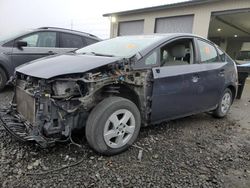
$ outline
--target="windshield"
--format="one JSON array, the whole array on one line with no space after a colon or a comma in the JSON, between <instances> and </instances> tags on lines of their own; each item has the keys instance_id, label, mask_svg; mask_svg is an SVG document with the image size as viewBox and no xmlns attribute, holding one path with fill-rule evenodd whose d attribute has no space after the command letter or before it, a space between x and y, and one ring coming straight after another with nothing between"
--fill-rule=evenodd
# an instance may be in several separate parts
<instances>
[{"instance_id":1,"label":"windshield","mask_svg":"<svg viewBox=\"0 0 250 188\"><path fill-rule=\"evenodd\" d=\"M236 58L238 60L244 60L242 61L246 60L250 60L250 51L240 51Z\"/></svg>"},{"instance_id":2,"label":"windshield","mask_svg":"<svg viewBox=\"0 0 250 188\"><path fill-rule=\"evenodd\" d=\"M13 32L5 34L2 35L1 33L0 38L0 42L4 42L15 38L19 36L23 35L27 33L27 31L20 31L18 32Z\"/></svg>"},{"instance_id":3,"label":"windshield","mask_svg":"<svg viewBox=\"0 0 250 188\"><path fill-rule=\"evenodd\" d=\"M94 44L80 49L75 52L78 53L87 53L99 55L115 56L122 57L129 57L136 54L136 53L150 45L158 41L164 37L162 36L124 36L122 37L118 37L104 41L100 42Z\"/></svg>"}]
</instances>

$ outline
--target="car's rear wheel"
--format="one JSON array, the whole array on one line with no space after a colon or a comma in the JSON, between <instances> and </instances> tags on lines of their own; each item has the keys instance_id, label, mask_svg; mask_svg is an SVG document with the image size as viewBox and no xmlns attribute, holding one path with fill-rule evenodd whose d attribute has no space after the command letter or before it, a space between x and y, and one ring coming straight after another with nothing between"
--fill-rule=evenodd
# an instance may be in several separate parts
<instances>
[{"instance_id":1,"label":"car's rear wheel","mask_svg":"<svg viewBox=\"0 0 250 188\"><path fill-rule=\"evenodd\" d=\"M0 91L2 91L3 90L5 86L7 81L7 77L5 72L0 66Z\"/></svg>"},{"instance_id":2,"label":"car's rear wheel","mask_svg":"<svg viewBox=\"0 0 250 188\"><path fill-rule=\"evenodd\" d=\"M227 88L224 92L218 104L218 107L217 108L213 113L214 116L220 118L225 117L229 111L230 108L232 103L232 94L231 90Z\"/></svg>"},{"instance_id":3,"label":"car's rear wheel","mask_svg":"<svg viewBox=\"0 0 250 188\"><path fill-rule=\"evenodd\" d=\"M86 126L86 137L89 144L96 152L106 155L114 155L119 153L127 149L131 145L132 145L138 136L141 124L140 112L135 104L129 100L119 97L110 97L105 99L96 106L91 112L88 118Z\"/></svg>"}]
</instances>

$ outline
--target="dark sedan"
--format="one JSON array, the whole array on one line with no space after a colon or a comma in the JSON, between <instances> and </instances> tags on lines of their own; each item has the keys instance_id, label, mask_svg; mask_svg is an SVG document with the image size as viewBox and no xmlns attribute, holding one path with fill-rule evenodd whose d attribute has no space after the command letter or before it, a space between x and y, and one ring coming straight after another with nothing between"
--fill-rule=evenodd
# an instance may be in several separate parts
<instances>
[{"instance_id":1,"label":"dark sedan","mask_svg":"<svg viewBox=\"0 0 250 188\"><path fill-rule=\"evenodd\" d=\"M43 147L51 146L57 141L67 140L72 141L71 136L73 130L85 129L86 137L89 144L96 152L107 155L117 154L125 150L134 143L139 133L140 127L158 123L203 112L209 112L219 118L226 116L237 92L237 72L235 62L224 52L209 41L203 38L189 34L167 34L165 35L125 36L100 42L81 49L73 53L47 58L29 63L18 68L13 82L15 86L15 93L11 107L1 114L1 119L6 129L16 137L24 141L35 141Z\"/></svg>"}]
</instances>

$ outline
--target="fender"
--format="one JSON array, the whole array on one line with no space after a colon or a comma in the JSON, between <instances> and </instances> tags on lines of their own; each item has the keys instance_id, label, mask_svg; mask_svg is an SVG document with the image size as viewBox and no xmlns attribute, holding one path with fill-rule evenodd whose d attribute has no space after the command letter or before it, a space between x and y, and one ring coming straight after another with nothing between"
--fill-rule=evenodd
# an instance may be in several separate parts
<instances>
[{"instance_id":1,"label":"fender","mask_svg":"<svg viewBox=\"0 0 250 188\"><path fill-rule=\"evenodd\" d=\"M12 65L11 60L11 58L3 53L0 53L0 67L4 69L7 75L8 80L14 73L15 69Z\"/></svg>"}]
</instances>

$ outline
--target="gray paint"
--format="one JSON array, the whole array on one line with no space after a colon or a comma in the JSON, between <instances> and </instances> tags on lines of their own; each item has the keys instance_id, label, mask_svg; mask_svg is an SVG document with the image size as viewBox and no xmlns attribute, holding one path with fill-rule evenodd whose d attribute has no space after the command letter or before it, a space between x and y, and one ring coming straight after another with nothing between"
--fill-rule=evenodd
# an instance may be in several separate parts
<instances>
[{"instance_id":1,"label":"gray paint","mask_svg":"<svg viewBox=\"0 0 250 188\"><path fill-rule=\"evenodd\" d=\"M4 69L5 70L8 77L13 74L15 66L14 68L11 63L11 58L10 54L12 53L12 48L10 47L4 47L0 46L0 67Z\"/></svg>"}]
</instances>

